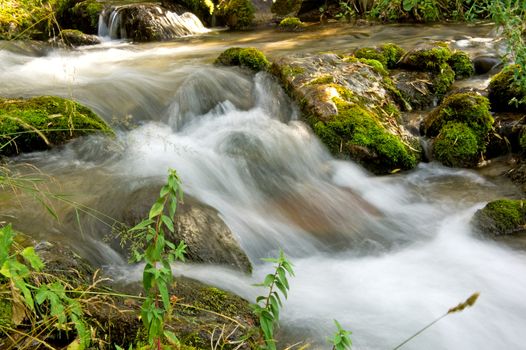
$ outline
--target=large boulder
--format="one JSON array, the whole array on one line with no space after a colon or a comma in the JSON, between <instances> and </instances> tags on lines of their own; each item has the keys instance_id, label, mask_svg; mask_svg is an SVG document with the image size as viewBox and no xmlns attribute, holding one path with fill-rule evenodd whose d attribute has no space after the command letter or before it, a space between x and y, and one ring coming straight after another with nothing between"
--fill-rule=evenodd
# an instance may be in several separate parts
<instances>
[{"instance_id":1,"label":"large boulder","mask_svg":"<svg viewBox=\"0 0 526 350\"><path fill-rule=\"evenodd\" d=\"M187 244L186 257L188 261L221 264L245 272L251 272L251 263L237 241L234 235L214 208L200 202L190 196L185 196L184 202L178 205L175 220L175 233L167 233L167 238L176 243L182 240ZM114 213L113 216L132 227L146 217L152 204L156 201L160 186L146 186L124 195L122 202L126 204L120 213Z\"/></svg>"},{"instance_id":2,"label":"large boulder","mask_svg":"<svg viewBox=\"0 0 526 350\"><path fill-rule=\"evenodd\" d=\"M92 45L96 45L101 43L101 39L95 35L86 34L79 30L71 29L66 29L61 31L58 37L58 43L64 45L74 47Z\"/></svg>"},{"instance_id":3,"label":"large boulder","mask_svg":"<svg viewBox=\"0 0 526 350\"><path fill-rule=\"evenodd\" d=\"M386 174L396 170L413 168L416 164L419 156L418 143L409 134L400 123L400 112L397 103L401 99L400 94L389 77L384 67L379 61L332 54L281 57L274 61L270 71L279 79L286 90L299 104L308 123L316 134L334 155L355 160L371 171L377 174Z\"/></svg>"},{"instance_id":4,"label":"large boulder","mask_svg":"<svg viewBox=\"0 0 526 350\"><path fill-rule=\"evenodd\" d=\"M24 99L0 98L0 146L0 154L10 156L25 152L44 150L64 143L74 138L96 132L114 134L107 124L91 110L74 101L58 97L47 96Z\"/></svg>"}]
</instances>

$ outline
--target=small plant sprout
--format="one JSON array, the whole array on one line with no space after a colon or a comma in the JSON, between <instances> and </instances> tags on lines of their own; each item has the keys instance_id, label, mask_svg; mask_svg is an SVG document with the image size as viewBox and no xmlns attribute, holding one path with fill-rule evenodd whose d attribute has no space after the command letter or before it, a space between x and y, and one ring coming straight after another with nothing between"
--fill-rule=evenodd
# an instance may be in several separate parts
<instances>
[{"instance_id":1,"label":"small plant sprout","mask_svg":"<svg viewBox=\"0 0 526 350\"><path fill-rule=\"evenodd\" d=\"M472 307L477 300L480 294L479 292L475 292L465 301L461 303L454 307L450 308L447 312L430 323L408 338L401 343L392 350L400 349L404 345L416 337L429 328L448 315L462 311L468 307Z\"/></svg>"},{"instance_id":2,"label":"small plant sprout","mask_svg":"<svg viewBox=\"0 0 526 350\"><path fill-rule=\"evenodd\" d=\"M332 350L350 350L352 345L352 340L351 342L350 336L351 332L344 329L342 327L338 321L334 320L337 330L333 336L329 341L333 345Z\"/></svg>"},{"instance_id":3,"label":"small plant sprout","mask_svg":"<svg viewBox=\"0 0 526 350\"><path fill-rule=\"evenodd\" d=\"M174 218L178 202L182 198L183 194L180 184L180 180L175 170L170 169L167 184L162 187L158 199L151 207L148 218L144 220L130 230L137 239L142 237L144 244L142 249L138 248L133 252L136 262L144 261L143 284L146 293L146 297L141 309L141 315L143 323L148 333L148 339L151 347L161 350L164 337L170 344L177 344L178 340L173 333L164 329L165 320L171 312L171 304L169 289L173 281L173 276L170 264L177 260L184 261L186 245L182 240L176 245L165 238L165 229L174 232Z\"/></svg>"},{"instance_id":4,"label":"small plant sprout","mask_svg":"<svg viewBox=\"0 0 526 350\"><path fill-rule=\"evenodd\" d=\"M276 350L276 342L274 338L274 327L279 321L279 311L282 306L282 302L278 290L284 298L287 298L287 293L289 289L289 284L287 279L287 275L294 276L292 265L281 250L278 258L268 258L262 260L269 262L276 263L274 273L266 275L264 282L256 286L268 287L268 294L263 296L258 296L253 307L255 314L259 317L260 325L260 330L264 338L265 344L262 348L266 350Z\"/></svg>"}]
</instances>

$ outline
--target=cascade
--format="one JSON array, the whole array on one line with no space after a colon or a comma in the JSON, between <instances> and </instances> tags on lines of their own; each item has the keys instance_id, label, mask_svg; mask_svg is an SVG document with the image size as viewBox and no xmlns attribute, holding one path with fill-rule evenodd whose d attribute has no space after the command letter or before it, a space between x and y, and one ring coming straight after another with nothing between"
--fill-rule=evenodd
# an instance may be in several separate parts
<instances>
[{"instance_id":1,"label":"cascade","mask_svg":"<svg viewBox=\"0 0 526 350\"><path fill-rule=\"evenodd\" d=\"M137 41L166 40L192 35L205 33L209 31L193 13L187 12L180 14L167 9L158 4L129 4L125 5L112 6L104 10L99 17L98 35L102 37L108 37L111 39L127 39Z\"/></svg>"}]
</instances>

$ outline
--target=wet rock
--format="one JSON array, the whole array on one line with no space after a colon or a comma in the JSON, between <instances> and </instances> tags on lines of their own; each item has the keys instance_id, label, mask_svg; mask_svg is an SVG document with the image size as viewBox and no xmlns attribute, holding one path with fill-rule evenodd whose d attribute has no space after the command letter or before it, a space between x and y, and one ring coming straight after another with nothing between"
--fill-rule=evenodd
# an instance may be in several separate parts
<instances>
[{"instance_id":1,"label":"wet rock","mask_svg":"<svg viewBox=\"0 0 526 350\"><path fill-rule=\"evenodd\" d=\"M472 220L472 224L480 233L486 237L503 241L511 245L526 248L526 201L522 200L514 200L502 199L488 203L484 208L477 211Z\"/></svg>"},{"instance_id":2,"label":"wet rock","mask_svg":"<svg viewBox=\"0 0 526 350\"><path fill-rule=\"evenodd\" d=\"M397 169L409 169L415 166L419 152L417 144L410 134L401 125L400 111L395 101L400 100L400 93L396 88L380 62L373 60L365 61L349 56L342 57L332 54L283 57L275 61L271 68L272 73L277 76L286 90L298 103L302 109L306 120L316 134L336 156L353 159L374 173L385 174Z\"/></svg>"},{"instance_id":3,"label":"wet rock","mask_svg":"<svg viewBox=\"0 0 526 350\"><path fill-rule=\"evenodd\" d=\"M26 99L0 99L0 142L3 146L0 150L0 154L10 156L25 152L30 152L48 149L54 146L63 144L68 141L77 137L98 132L114 134L108 125L99 117L89 109L71 100L50 96L43 96Z\"/></svg>"},{"instance_id":4,"label":"wet rock","mask_svg":"<svg viewBox=\"0 0 526 350\"><path fill-rule=\"evenodd\" d=\"M398 89L405 100L409 103L413 110L425 110L432 107L436 104L436 98L433 92L433 74L428 72L402 71L393 75L392 78L395 83L396 88Z\"/></svg>"},{"instance_id":5,"label":"wet rock","mask_svg":"<svg viewBox=\"0 0 526 350\"><path fill-rule=\"evenodd\" d=\"M100 44L101 42L99 36L86 34L78 30L66 29L68 30L62 30L59 35L59 43L69 46L75 47L79 46L92 45Z\"/></svg>"},{"instance_id":6,"label":"wet rock","mask_svg":"<svg viewBox=\"0 0 526 350\"><path fill-rule=\"evenodd\" d=\"M248 258L239 245L233 233L224 222L217 211L213 208L189 196L185 196L184 203L178 205L175 220L175 233L168 233L167 238L176 243L182 240L188 245L186 257L188 261L211 263L225 265L244 272L251 272L251 264ZM127 203L117 218L126 223L131 227L143 220L148 214L150 208L157 198L161 186L147 186L128 194L122 203Z\"/></svg>"},{"instance_id":7,"label":"wet rock","mask_svg":"<svg viewBox=\"0 0 526 350\"><path fill-rule=\"evenodd\" d=\"M500 58L496 56L488 55L481 55L473 58L473 62L475 70L475 73L481 75L481 74L485 74L491 71L495 68L499 66L502 62Z\"/></svg>"},{"instance_id":8,"label":"wet rock","mask_svg":"<svg viewBox=\"0 0 526 350\"><path fill-rule=\"evenodd\" d=\"M56 19L62 28L79 30L87 34L97 34L99 16L102 12L105 4L96 0L62 0L55 13Z\"/></svg>"}]
</instances>

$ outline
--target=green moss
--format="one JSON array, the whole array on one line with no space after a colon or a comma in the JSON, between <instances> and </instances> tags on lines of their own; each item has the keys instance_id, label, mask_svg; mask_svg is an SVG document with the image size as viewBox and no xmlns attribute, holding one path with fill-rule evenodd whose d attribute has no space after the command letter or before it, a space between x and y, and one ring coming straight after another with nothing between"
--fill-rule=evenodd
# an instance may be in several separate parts
<instances>
[{"instance_id":1,"label":"green moss","mask_svg":"<svg viewBox=\"0 0 526 350\"><path fill-rule=\"evenodd\" d=\"M251 0L226 0L228 1L221 2L218 8L218 14L226 19L227 24L230 29L243 29L250 26L255 16L255 9L253 4Z\"/></svg>"},{"instance_id":2,"label":"green moss","mask_svg":"<svg viewBox=\"0 0 526 350\"><path fill-rule=\"evenodd\" d=\"M270 64L264 54L259 50L255 48L244 48L234 47L226 50L218 56L214 63L219 65L236 66L240 66L248 68L254 71L266 70L269 68Z\"/></svg>"},{"instance_id":3,"label":"green moss","mask_svg":"<svg viewBox=\"0 0 526 350\"><path fill-rule=\"evenodd\" d=\"M416 50L407 54L403 61L404 65L409 67L409 68L421 71L441 72L452 54L449 48L439 44L438 43L436 47L425 49Z\"/></svg>"},{"instance_id":4,"label":"green moss","mask_svg":"<svg viewBox=\"0 0 526 350\"><path fill-rule=\"evenodd\" d=\"M323 75L316 78L312 80L307 84L309 85L327 84L331 84L334 83L334 77L331 75L330 75L326 74L328 75Z\"/></svg>"},{"instance_id":5,"label":"green moss","mask_svg":"<svg viewBox=\"0 0 526 350\"><path fill-rule=\"evenodd\" d=\"M386 76L390 75L389 74L385 67L381 62L375 59L372 59L360 58L359 61L369 66L374 69L373 70L381 75Z\"/></svg>"},{"instance_id":6,"label":"green moss","mask_svg":"<svg viewBox=\"0 0 526 350\"><path fill-rule=\"evenodd\" d=\"M519 142L520 148L522 153L526 152L526 129L523 128L523 129L520 134L519 138Z\"/></svg>"},{"instance_id":7,"label":"green moss","mask_svg":"<svg viewBox=\"0 0 526 350\"><path fill-rule=\"evenodd\" d=\"M440 71L435 72L434 77L432 82L433 90L436 96L441 99L446 93L454 82L455 78L455 73L451 67L446 63L441 65Z\"/></svg>"},{"instance_id":8,"label":"green moss","mask_svg":"<svg viewBox=\"0 0 526 350\"><path fill-rule=\"evenodd\" d=\"M433 145L433 157L447 166L456 167L471 167L477 164L479 156L480 142L473 130L463 123L453 122L449 122L442 128Z\"/></svg>"},{"instance_id":9,"label":"green moss","mask_svg":"<svg viewBox=\"0 0 526 350\"><path fill-rule=\"evenodd\" d=\"M457 51L452 54L448 61L448 63L455 73L455 79L461 79L466 78L474 75L475 71L474 66L468 54L462 51Z\"/></svg>"},{"instance_id":10,"label":"green moss","mask_svg":"<svg viewBox=\"0 0 526 350\"><path fill-rule=\"evenodd\" d=\"M382 65L383 67L387 67L388 62L383 52L375 48L367 47L363 48L360 48L354 52L355 57L360 58L367 59L371 59L379 61Z\"/></svg>"},{"instance_id":11,"label":"green moss","mask_svg":"<svg viewBox=\"0 0 526 350\"><path fill-rule=\"evenodd\" d=\"M523 231L526 223L526 203L522 200L513 200L501 199L489 203L481 210L475 214L476 225L485 232L496 236L510 234L519 231Z\"/></svg>"},{"instance_id":12,"label":"green moss","mask_svg":"<svg viewBox=\"0 0 526 350\"><path fill-rule=\"evenodd\" d=\"M10 326L12 322L12 308L13 306L9 298L3 297L1 298L0 299L0 327L5 326ZM4 285L0 285L0 292L10 293L8 292L10 292L6 284L2 284ZM0 281L1 282L6 282L4 281Z\"/></svg>"},{"instance_id":13,"label":"green moss","mask_svg":"<svg viewBox=\"0 0 526 350\"><path fill-rule=\"evenodd\" d=\"M383 84L384 88L388 91L393 99L403 111L411 111L412 109L411 105L407 101L402 95L402 94L393 81L390 77L386 76L383 80Z\"/></svg>"},{"instance_id":14,"label":"green moss","mask_svg":"<svg viewBox=\"0 0 526 350\"><path fill-rule=\"evenodd\" d=\"M402 57L406 54L406 50L395 44L391 43L383 44L380 48L386 60L386 66L388 69L392 69L396 68Z\"/></svg>"},{"instance_id":15,"label":"green moss","mask_svg":"<svg viewBox=\"0 0 526 350\"><path fill-rule=\"evenodd\" d=\"M304 68L300 66L295 66L287 65L283 67L281 71L284 76L294 76L305 73L305 69Z\"/></svg>"},{"instance_id":16,"label":"green moss","mask_svg":"<svg viewBox=\"0 0 526 350\"><path fill-rule=\"evenodd\" d=\"M416 165L416 158L403 144L398 138L388 132L378 121L375 115L356 104L347 102L339 98L333 98L339 112L328 121L317 121L313 126L314 131L334 154L342 153L346 154L351 158L363 163L367 161L366 167L378 173L388 173L395 169L410 169ZM371 155L370 159L366 159L366 153Z\"/></svg>"},{"instance_id":17,"label":"green moss","mask_svg":"<svg viewBox=\"0 0 526 350\"><path fill-rule=\"evenodd\" d=\"M436 136L447 123L452 121L464 123L471 128L480 141L484 140L492 127L494 120L489 111L489 102L487 98L475 93L467 92L469 93L459 93L448 96L441 105L430 113L424 122L424 131L427 136Z\"/></svg>"},{"instance_id":18,"label":"green moss","mask_svg":"<svg viewBox=\"0 0 526 350\"><path fill-rule=\"evenodd\" d=\"M107 124L89 109L73 101L58 97L45 96L28 99L6 99L0 100L0 145L4 146L0 151L3 155L11 155L19 153L46 149L53 145L60 145L73 138L99 131L99 132L112 133Z\"/></svg>"},{"instance_id":19,"label":"green moss","mask_svg":"<svg viewBox=\"0 0 526 350\"><path fill-rule=\"evenodd\" d=\"M526 88L520 86L515 79L515 74L519 74L522 72L522 68L518 65L511 65L506 67L499 73L492 77L488 87L488 97L491 103L492 110L497 111L526 111L526 103L521 103L523 104L514 103L514 101L520 101L526 99Z\"/></svg>"},{"instance_id":20,"label":"green moss","mask_svg":"<svg viewBox=\"0 0 526 350\"><path fill-rule=\"evenodd\" d=\"M286 17L280 22L278 26L280 30L287 31L297 31L302 30L305 25L297 17Z\"/></svg>"},{"instance_id":21,"label":"green moss","mask_svg":"<svg viewBox=\"0 0 526 350\"><path fill-rule=\"evenodd\" d=\"M87 33L96 34L98 29L98 24L99 16L103 9L104 5L100 2L96 0L87 0L76 3L71 10L71 14L75 17L75 21L80 24L76 27Z\"/></svg>"}]
</instances>

